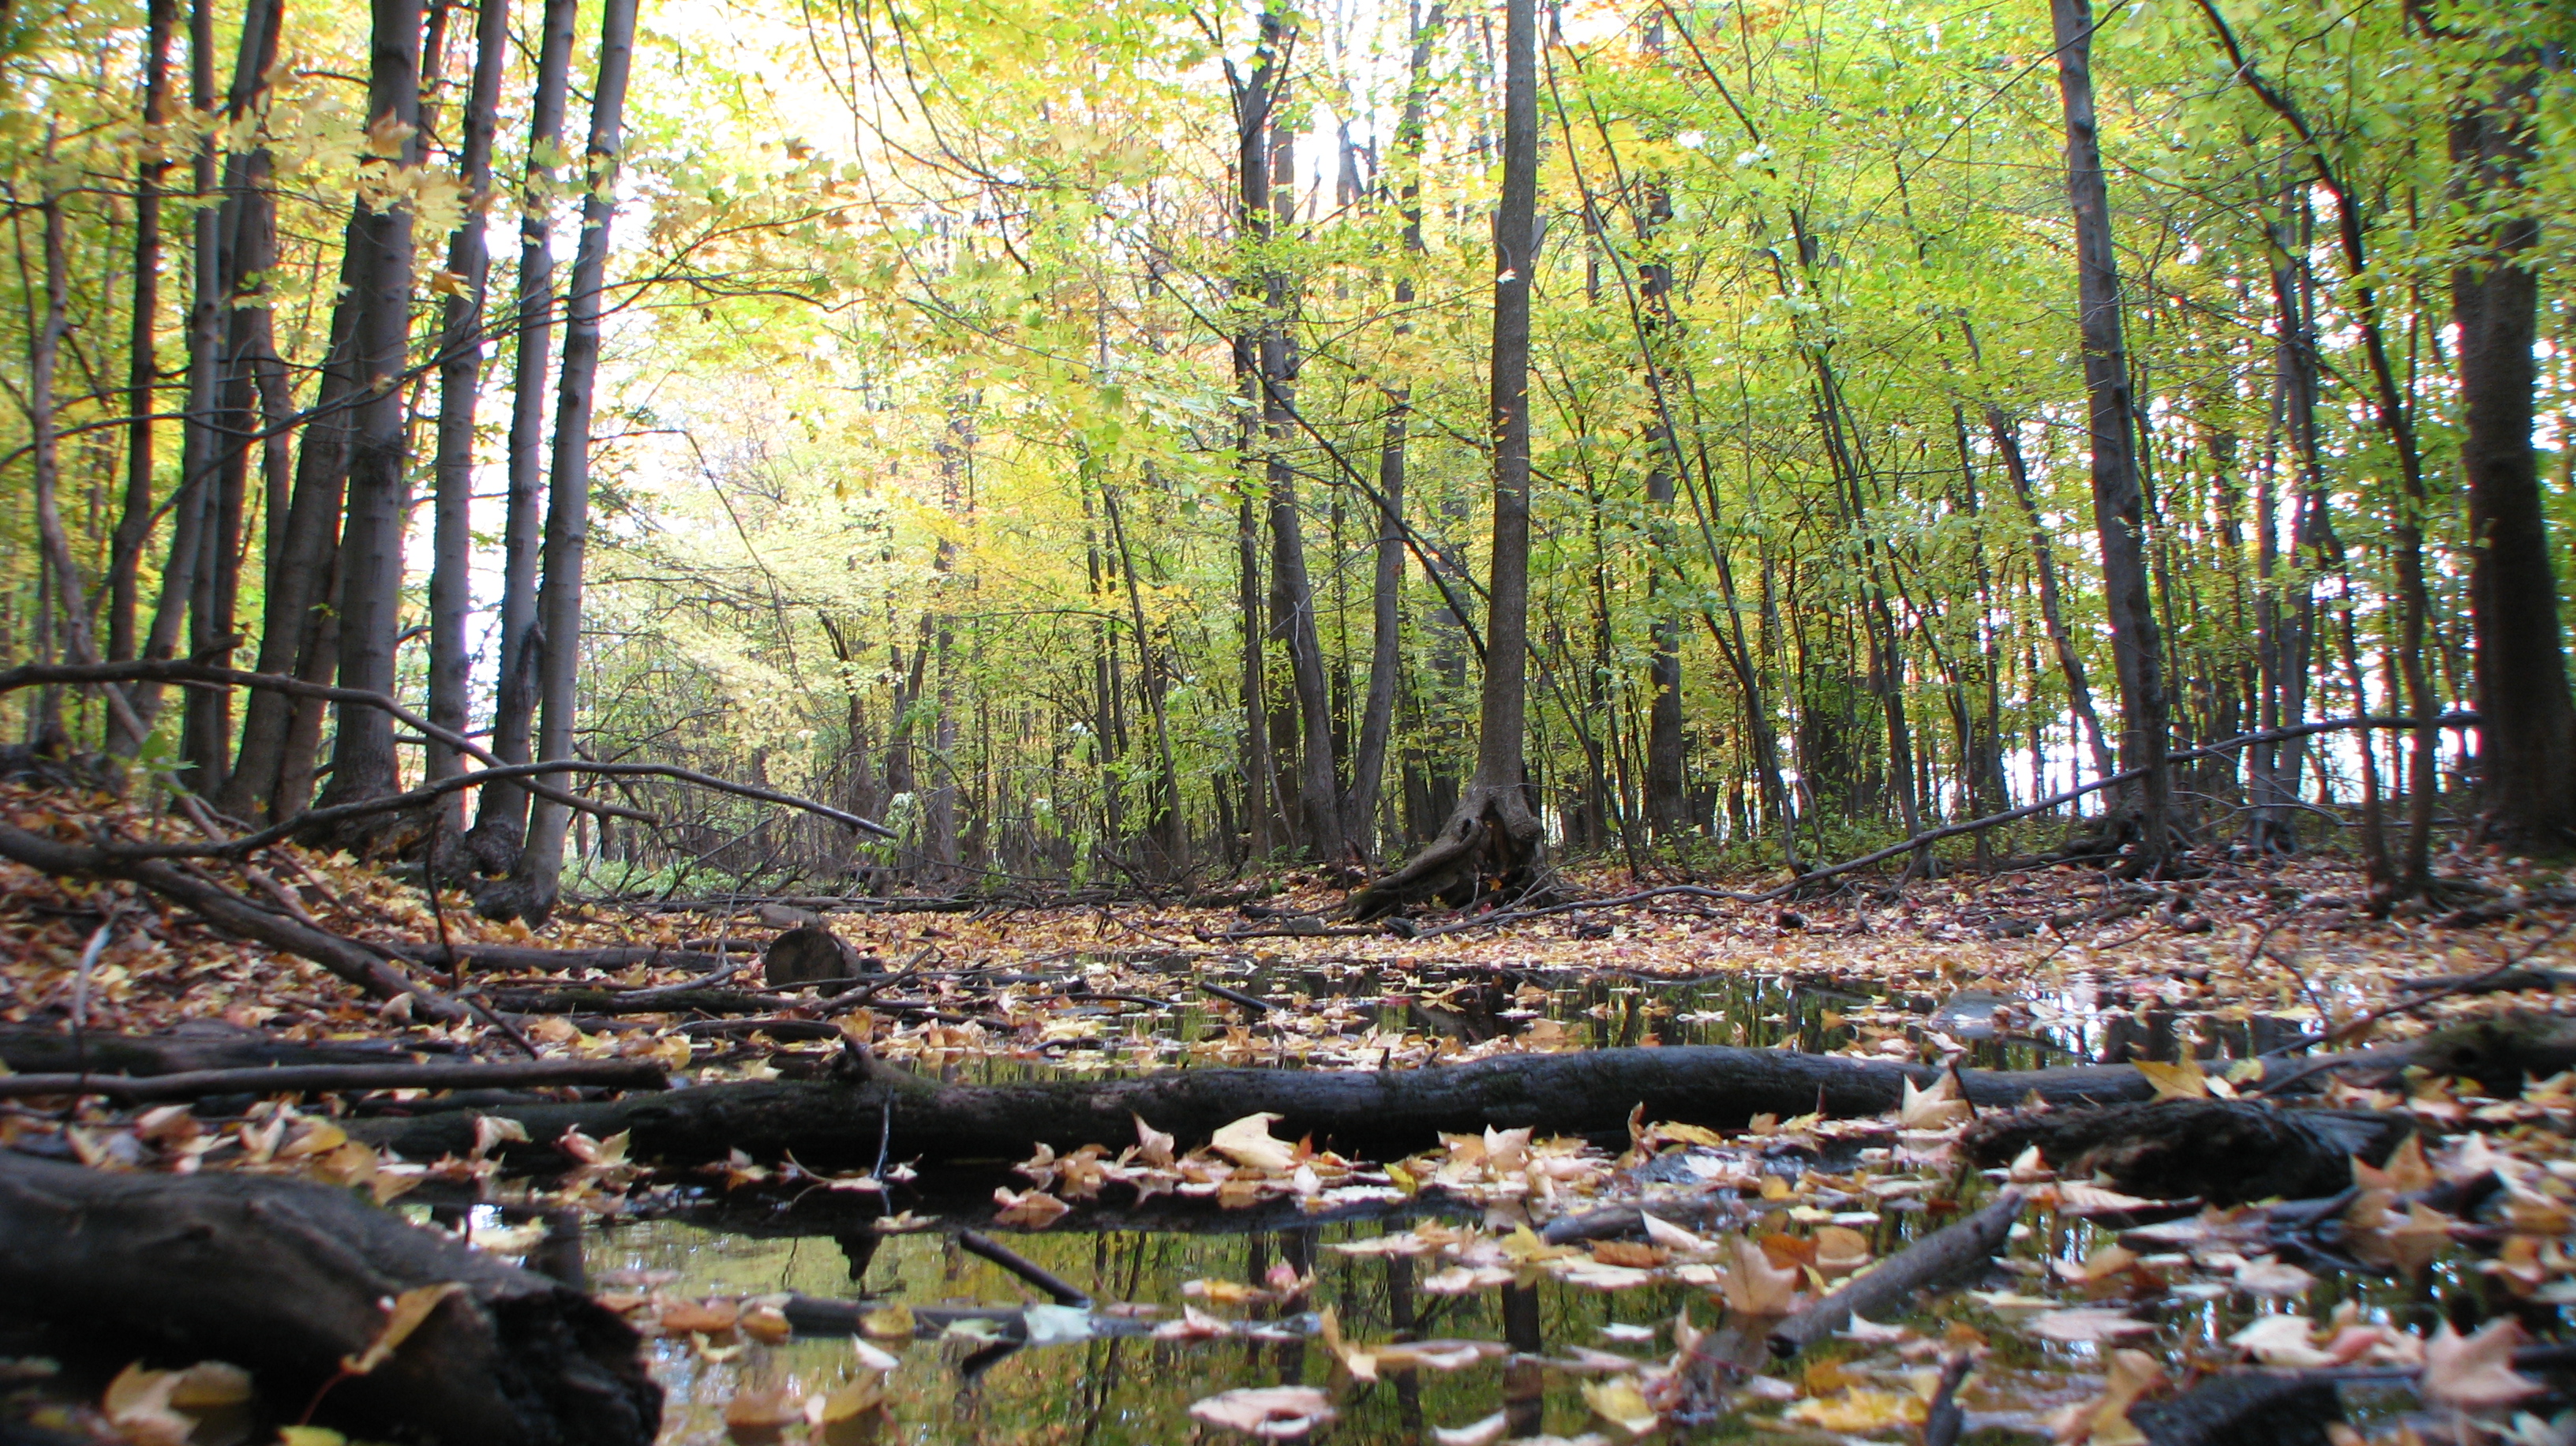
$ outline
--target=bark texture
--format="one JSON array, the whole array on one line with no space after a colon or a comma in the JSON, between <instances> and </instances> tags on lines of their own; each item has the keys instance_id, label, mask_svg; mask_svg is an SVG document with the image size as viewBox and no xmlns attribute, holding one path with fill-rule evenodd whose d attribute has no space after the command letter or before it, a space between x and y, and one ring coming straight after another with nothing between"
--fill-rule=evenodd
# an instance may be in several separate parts
<instances>
[{"instance_id":1,"label":"bark texture","mask_svg":"<svg viewBox=\"0 0 2576 1446\"><path fill-rule=\"evenodd\" d=\"M660 1425L661 1389L647 1376L634 1330L584 1294L362 1203L345 1189L252 1176L107 1173L0 1151L0 1292L0 1315L115 1348L180 1361L223 1360L249 1369L269 1410L288 1420L339 1372L340 1359L362 1355L385 1327L384 1298L415 1288L457 1282L465 1289L447 1300L373 1373L342 1380L322 1395L313 1419L354 1434L482 1446L648 1446Z\"/></svg>"}]
</instances>

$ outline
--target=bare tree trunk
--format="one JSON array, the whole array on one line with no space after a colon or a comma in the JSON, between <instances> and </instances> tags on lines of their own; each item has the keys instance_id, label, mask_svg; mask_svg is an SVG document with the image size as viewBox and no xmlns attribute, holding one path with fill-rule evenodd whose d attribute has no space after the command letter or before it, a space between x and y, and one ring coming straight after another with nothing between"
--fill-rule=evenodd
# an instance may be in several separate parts
<instances>
[{"instance_id":1,"label":"bare tree trunk","mask_svg":"<svg viewBox=\"0 0 2576 1446\"><path fill-rule=\"evenodd\" d=\"M1476 771L1438 839L1404 867L1354 894L1349 907L1356 917L1375 918L1430 896L1461 904L1482 894L1516 892L1531 883L1544 846L1543 830L1527 794L1525 752L1530 479L1529 385L1530 301L1538 238L1535 222L1538 158L1536 14L1534 0L1506 0L1506 70L1502 181L1495 223L1495 300L1490 407L1493 444L1493 534Z\"/></svg>"},{"instance_id":2,"label":"bare tree trunk","mask_svg":"<svg viewBox=\"0 0 2576 1446\"><path fill-rule=\"evenodd\" d=\"M590 464L590 439L617 160L621 148L622 114L632 55L637 0L607 0L601 23L600 56L586 157L590 175L583 208L583 226L571 276L545 544L545 582L540 608L544 645L540 693L542 715L537 744L541 759L573 758ZM533 922L545 919L557 901L569 809L540 799L534 806L518 878L526 889L520 912Z\"/></svg>"},{"instance_id":3,"label":"bare tree trunk","mask_svg":"<svg viewBox=\"0 0 2576 1446\"><path fill-rule=\"evenodd\" d=\"M430 641L428 716L432 723L460 734L468 729L470 688L467 625L471 611L472 499L476 415L483 359L481 336L490 263L480 202L489 190L499 94L508 58L508 0L479 0L472 89L463 114L460 180L469 208L451 238L448 271L454 279L443 309L432 575L429 581ZM425 777L431 782L461 772L463 759L453 750L433 741L426 745ZM451 836L463 829L463 796L441 806Z\"/></svg>"},{"instance_id":4,"label":"bare tree trunk","mask_svg":"<svg viewBox=\"0 0 2576 1446\"><path fill-rule=\"evenodd\" d=\"M2557 849L2576 837L2576 707L2571 707L2548 532L2532 443L2539 288L2537 272L2523 260L2540 238L2527 172L2535 157L2534 116L2540 57L2525 46L2498 58L2491 70L2492 96L2470 98L2452 118L2450 141L2455 190L2469 205L2492 211L2475 256L2454 270L2452 288L2465 426L2462 450L2473 552L2471 591L2481 718L2485 832L2501 840Z\"/></svg>"},{"instance_id":5,"label":"bare tree trunk","mask_svg":"<svg viewBox=\"0 0 2576 1446\"><path fill-rule=\"evenodd\" d=\"M173 518L168 559L144 654L157 660L174 657L197 594L197 575L203 559L218 460L214 423L219 352L221 248L218 212L203 205L194 213L192 244L193 299L188 314L188 390L182 426L182 465L171 508ZM196 0L190 18L191 102L201 111L215 108L213 0ZM210 135L200 138L192 157L192 187L198 197L213 197L217 180L215 139ZM158 685L138 684L132 695L135 719L148 731L156 721L164 698Z\"/></svg>"},{"instance_id":6,"label":"bare tree trunk","mask_svg":"<svg viewBox=\"0 0 2576 1446\"><path fill-rule=\"evenodd\" d=\"M1234 366L1240 394L1237 477L1240 496L1237 523L1238 601L1241 623L1244 726L1243 762L1247 851L1252 857L1266 856L1276 845L1274 827L1282 812L1269 730L1260 555L1261 512L1252 479L1257 457L1263 450L1265 327L1249 324L1234 339ZM1284 29L1279 15L1264 5L1253 73L1235 92L1238 183L1237 240L1246 252L1259 252L1271 237L1269 136L1283 58ZM1267 302L1260 257L1250 257L1238 289L1247 301Z\"/></svg>"},{"instance_id":7,"label":"bare tree trunk","mask_svg":"<svg viewBox=\"0 0 2576 1446\"><path fill-rule=\"evenodd\" d=\"M512 414L509 439L500 653L491 750L506 763L531 762L539 660L544 649L538 633L537 581L544 497L546 382L553 342L554 304L550 209L545 199L553 171L547 155L561 145L578 0L545 0L530 127L530 153L522 185L522 248L518 267ZM528 794L514 784L483 787L470 842L480 867L489 874L513 870L525 834Z\"/></svg>"},{"instance_id":8,"label":"bare tree trunk","mask_svg":"<svg viewBox=\"0 0 2576 1446\"><path fill-rule=\"evenodd\" d=\"M156 337L159 318L159 274L162 258L162 185L171 162L158 148L147 152L137 168L136 223L128 360L128 460L122 511L113 536L109 567L108 656L112 662L135 657L139 562L151 530L154 505L154 427L159 377ZM169 118L168 71L177 0L148 0L143 59L142 115L148 125L163 125ZM111 745L112 752L130 753L139 739Z\"/></svg>"},{"instance_id":9,"label":"bare tree trunk","mask_svg":"<svg viewBox=\"0 0 2576 1446\"><path fill-rule=\"evenodd\" d=\"M1160 815L1156 822L1161 833L1168 875L1178 878L1189 868L1188 834L1167 713L1168 679L1154 648L1116 488L1104 482L1102 491L1105 517L1124 578L1137 645L1142 686L1151 708L1162 790Z\"/></svg>"},{"instance_id":10,"label":"bare tree trunk","mask_svg":"<svg viewBox=\"0 0 2576 1446\"><path fill-rule=\"evenodd\" d=\"M400 205L379 212L362 201L347 236L360 257L351 269L357 312L352 331L352 377L356 384L341 545L338 605L338 667L341 686L390 694L395 686L408 488L403 375L407 362L414 263L413 212ZM419 133L422 0L374 0L368 109L371 131L405 136L378 158L389 165L418 166L426 149ZM336 709L331 777L321 797L328 804L378 798L399 788L392 718L378 709L345 704ZM393 816L381 816L334 841L359 849L398 839L409 825Z\"/></svg>"},{"instance_id":11,"label":"bare tree trunk","mask_svg":"<svg viewBox=\"0 0 2576 1446\"><path fill-rule=\"evenodd\" d=\"M1372 588L1372 646L1366 693L1342 817L1346 842L1364 858L1377 857L1377 821L1402 661L1401 635L1405 489L1410 408L1410 383L1399 381L1388 388L1389 408L1384 422L1378 469L1379 523ZM1399 198L1404 256L1394 288L1398 338L1413 330L1404 317L1415 300L1416 288L1409 269L1423 253L1419 171L1422 157L1432 49L1445 24L1445 0L1436 0L1415 27L1406 95L1395 138L1398 165L1403 173Z\"/></svg>"},{"instance_id":12,"label":"bare tree trunk","mask_svg":"<svg viewBox=\"0 0 2576 1446\"><path fill-rule=\"evenodd\" d=\"M2121 763L2146 772L2123 806L2136 831L2132 870L2148 874L2160 868L2170 848L2170 773L2164 761L2169 730L2161 635L2150 598L2144 549L2145 518L2135 450L2137 431L2125 345L2114 241L2096 128L2090 58L2093 24L2088 0L2051 0L2060 86L2065 117L2069 196L2077 236L2081 338L2090 416L2090 451L2096 529L2103 558L2104 589L2122 701Z\"/></svg>"}]
</instances>

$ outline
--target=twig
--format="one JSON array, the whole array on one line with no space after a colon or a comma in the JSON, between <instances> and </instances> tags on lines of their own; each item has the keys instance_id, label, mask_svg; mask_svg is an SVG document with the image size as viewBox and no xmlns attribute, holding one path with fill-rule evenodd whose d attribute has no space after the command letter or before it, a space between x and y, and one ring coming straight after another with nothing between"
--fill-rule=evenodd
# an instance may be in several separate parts
<instances>
[{"instance_id":1,"label":"twig","mask_svg":"<svg viewBox=\"0 0 2576 1446\"><path fill-rule=\"evenodd\" d=\"M1058 1305L1087 1307L1093 1301L1090 1295L979 1231L969 1229L960 1231L955 1239L962 1248L1001 1267L1048 1294Z\"/></svg>"},{"instance_id":2,"label":"twig","mask_svg":"<svg viewBox=\"0 0 2576 1446\"><path fill-rule=\"evenodd\" d=\"M1198 989L1205 993L1238 1005L1256 1013L1276 1010L1285 1007L1251 994L1203 981L1194 981Z\"/></svg>"},{"instance_id":3,"label":"twig","mask_svg":"<svg viewBox=\"0 0 2576 1446\"><path fill-rule=\"evenodd\" d=\"M2285 1053L2318 1045L2337 1043L2364 1033L2385 1019L2406 1015L2453 996L2473 992L2481 982L2502 976L2576 927L2576 917L2555 925L2547 934L2485 972L2461 978L2444 987L2383 1007L2313 1037L2297 1041L2277 1053ZM2265 1097L2295 1082L2339 1065L2332 1061L2322 1061L2261 1086L2250 1097Z\"/></svg>"},{"instance_id":4,"label":"twig","mask_svg":"<svg viewBox=\"0 0 2576 1446\"><path fill-rule=\"evenodd\" d=\"M2003 1243L2020 1212L2025 1195L2018 1187L2008 1187L1983 1209L1928 1236L1775 1327L1768 1338L1775 1356L1792 1357L1848 1323L1853 1315L1883 1311L1921 1290L1986 1262Z\"/></svg>"}]
</instances>

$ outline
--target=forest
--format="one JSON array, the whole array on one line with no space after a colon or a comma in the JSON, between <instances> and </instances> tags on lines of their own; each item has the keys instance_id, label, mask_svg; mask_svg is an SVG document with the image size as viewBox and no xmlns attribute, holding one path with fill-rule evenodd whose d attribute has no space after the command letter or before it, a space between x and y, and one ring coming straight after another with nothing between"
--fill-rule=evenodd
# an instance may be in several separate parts
<instances>
[{"instance_id":1,"label":"forest","mask_svg":"<svg viewBox=\"0 0 2576 1446\"><path fill-rule=\"evenodd\" d=\"M1796 1438L2153 1443L2575 1441L2576 1007L2576 706L2567 661L2575 487L2571 9L2490 1L1251 0L525 0L0 0L0 1286L0 1431L52 1442L1053 1440L1074 1392L1085 1439L1613 1440L1758 1428Z\"/></svg>"}]
</instances>

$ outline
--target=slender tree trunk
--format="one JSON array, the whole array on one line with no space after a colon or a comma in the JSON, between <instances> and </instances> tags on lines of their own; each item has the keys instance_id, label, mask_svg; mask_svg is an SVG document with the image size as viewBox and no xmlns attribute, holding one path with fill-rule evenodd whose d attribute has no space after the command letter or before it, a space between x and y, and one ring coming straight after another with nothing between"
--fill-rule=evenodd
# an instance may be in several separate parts
<instances>
[{"instance_id":1,"label":"slender tree trunk","mask_svg":"<svg viewBox=\"0 0 2576 1446\"><path fill-rule=\"evenodd\" d=\"M554 304L549 155L561 145L578 0L545 0L530 121L529 155L522 183L522 247L518 266L511 426L509 431L500 651L491 749L498 759L513 764L531 761L541 640L538 634L538 572L543 522L547 378L553 342ZM521 787L496 783L482 788L471 845L480 868L495 875L513 869L525 834L528 794Z\"/></svg>"},{"instance_id":2,"label":"slender tree trunk","mask_svg":"<svg viewBox=\"0 0 2576 1446\"><path fill-rule=\"evenodd\" d=\"M1410 383L1390 385L1378 466L1379 525L1372 585L1372 643L1366 695L1342 817L1346 840L1362 855L1373 860L1378 854L1377 817L1393 723L1395 698L1402 661L1402 582L1404 571L1404 509L1410 406ZM1436 0L1415 28L1405 102L1396 133L1397 166L1401 167L1402 259L1394 290L1398 338L1410 335L1412 326L1403 319L1416 299L1411 269L1423 253L1420 177L1432 49L1445 24L1445 0Z\"/></svg>"},{"instance_id":3,"label":"slender tree trunk","mask_svg":"<svg viewBox=\"0 0 2576 1446\"><path fill-rule=\"evenodd\" d=\"M569 297L544 554L545 582L539 611L544 642L538 751L542 759L573 758L590 466L590 441L607 261L625 93L631 66L637 0L607 0L601 23L600 56L586 157L589 174L581 233L569 285ZM569 809L540 799L533 808L520 875L528 890L521 905L524 916L539 922L551 912L558 895Z\"/></svg>"},{"instance_id":4,"label":"slender tree trunk","mask_svg":"<svg viewBox=\"0 0 2576 1446\"><path fill-rule=\"evenodd\" d=\"M1649 689L1643 809L1652 837L1666 843L1687 833L1689 824L1684 746L1684 717L1678 619L1669 615L1659 597L1667 583L1667 568L1661 556L1648 559L1647 576L1652 615L1649 631ZM1673 217L1669 189L1661 176L1650 178L1638 236L1642 253L1637 275L1650 366L1664 368L1659 346L1672 344L1661 336L1663 319L1671 313L1672 267L1654 250L1657 232ZM1672 512L1676 499L1675 442L1659 409L1651 445L1654 456L1645 481L1648 523L1661 555L1672 534ZM1649 60L1659 60L1666 44L1661 16L1648 20L1645 46Z\"/></svg>"},{"instance_id":5,"label":"slender tree trunk","mask_svg":"<svg viewBox=\"0 0 2576 1446\"><path fill-rule=\"evenodd\" d=\"M489 260L480 202L489 190L499 94L508 58L508 0L478 0L474 73L463 117L459 177L469 208L451 238L448 272L453 278L443 307L432 573L429 582L430 642L428 717L432 723L460 734L468 728L470 683L466 628L471 611L472 511L476 415L483 360L482 338ZM450 747L427 743L425 777L432 781L461 772L463 759ZM441 807L450 837L463 830L463 796Z\"/></svg>"},{"instance_id":6,"label":"slender tree trunk","mask_svg":"<svg viewBox=\"0 0 2576 1446\"><path fill-rule=\"evenodd\" d=\"M361 202L348 239L361 255L352 270L357 311L352 334L353 409L340 561L338 605L338 672L343 687L390 694L394 690L408 499L404 370L407 364L414 265L413 212L403 205L378 211ZM420 165L425 147L419 132L422 0L373 0L373 32L368 110L371 132L404 138L378 143L378 162L394 166ZM322 796L327 804L378 798L400 787L392 718L381 711L355 704L337 707L331 776ZM367 849L400 837L409 824L388 815L334 841Z\"/></svg>"},{"instance_id":7,"label":"slender tree trunk","mask_svg":"<svg viewBox=\"0 0 2576 1446\"><path fill-rule=\"evenodd\" d=\"M1240 394L1237 470L1239 501L1237 524L1238 602L1241 622L1246 838L1250 856L1265 857L1277 844L1275 828L1282 812L1269 728L1260 554L1261 508L1254 476L1265 447L1262 421L1266 411L1263 384L1265 326L1248 320L1234 339L1234 366ZM1253 73L1235 92L1238 186L1237 239L1248 255L1237 295L1248 305L1267 306L1263 255L1272 233L1269 139L1284 42L1282 17L1264 4Z\"/></svg>"},{"instance_id":8,"label":"slender tree trunk","mask_svg":"<svg viewBox=\"0 0 2576 1446\"><path fill-rule=\"evenodd\" d=\"M1527 791L1525 752L1530 492L1529 364L1531 293L1538 239L1535 221L1538 161L1537 26L1534 0L1506 0L1503 175L1495 223L1495 299L1490 406L1493 447L1493 536L1476 770L1439 839L1407 865L1355 894L1350 905L1356 917L1377 917L1429 896L1460 904L1480 895L1517 891L1530 882L1544 846L1543 832Z\"/></svg>"},{"instance_id":9,"label":"slender tree trunk","mask_svg":"<svg viewBox=\"0 0 2576 1446\"><path fill-rule=\"evenodd\" d=\"M173 658L198 593L196 584L210 522L219 452L214 427L220 357L221 247L218 212L208 205L194 212L192 243L193 300L188 315L188 389L183 422L181 472L170 509L174 520L160 594L144 649L147 658ZM191 102L202 111L215 109L213 0L196 0L190 17ZM198 197L213 197L217 180L215 138L210 134L200 139L192 154L192 187ZM133 693L133 713L147 731L156 722L164 697L158 685L138 684Z\"/></svg>"},{"instance_id":10,"label":"slender tree trunk","mask_svg":"<svg viewBox=\"0 0 2576 1446\"><path fill-rule=\"evenodd\" d=\"M2528 47L2511 51L2480 75L2494 86L2491 96L2472 96L2453 117L2449 142L2459 198L2489 215L2475 253L2453 272L2452 301L2459 332L2459 369L2465 425L2462 451L2472 544L2471 602L2476 642L2486 834L2507 842L2558 850L2576 836L2576 707L2571 707L2548 532L2532 444L2540 277L2524 258L2539 242L2539 224L2526 175L2535 158L2534 115L2540 58Z\"/></svg>"},{"instance_id":11,"label":"slender tree trunk","mask_svg":"<svg viewBox=\"0 0 2576 1446\"><path fill-rule=\"evenodd\" d=\"M109 567L108 658L117 662L135 657L139 562L152 527L154 503L154 413L157 409L159 374L156 340L159 317L159 274L162 258L162 187L171 162L156 143L139 164L136 185L136 219L128 362L128 458L122 511L114 533ZM176 15L176 0L148 0L143 58L142 114L147 125L158 127L169 122L169 56ZM130 753L139 740L111 744L112 752Z\"/></svg>"},{"instance_id":12,"label":"slender tree trunk","mask_svg":"<svg viewBox=\"0 0 2576 1446\"><path fill-rule=\"evenodd\" d=\"M2088 0L2052 0L2060 88L2065 117L2069 196L2077 235L2081 339L2090 417L2089 441L2096 529L2103 558L2104 587L2122 703L2121 763L2145 775L2126 796L2124 826L2135 826L2133 871L2149 874L2162 866L2170 847L2170 780L2165 758L2169 728L2161 636L2149 591L2145 552L2145 517L2135 449L2137 432L2123 329L2114 240L2097 135L2090 58L2093 24Z\"/></svg>"},{"instance_id":13,"label":"slender tree trunk","mask_svg":"<svg viewBox=\"0 0 2576 1446\"><path fill-rule=\"evenodd\" d=\"M1138 651L1141 683L1152 713L1162 793L1158 820L1169 876L1180 877L1189 867L1188 835L1167 712L1168 680L1153 644L1116 488L1104 482L1102 491L1105 516L1125 582Z\"/></svg>"}]
</instances>

